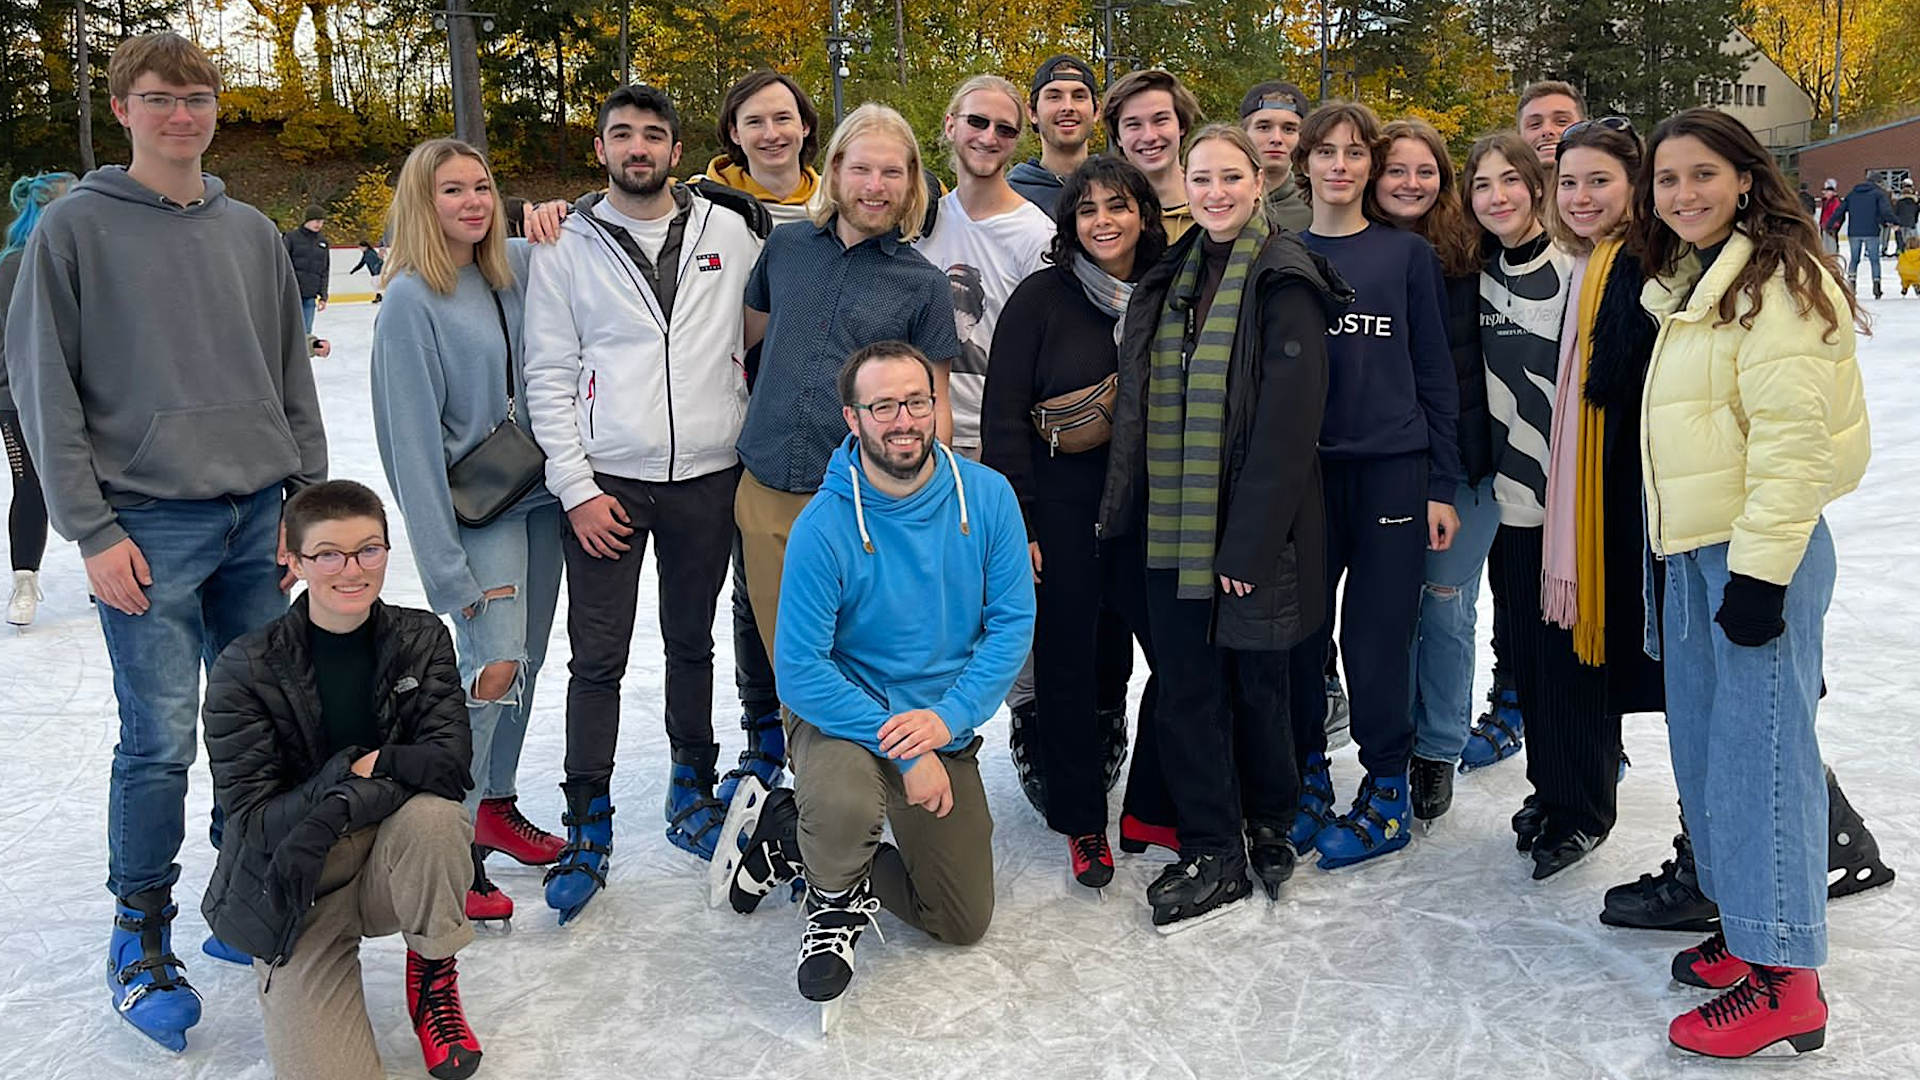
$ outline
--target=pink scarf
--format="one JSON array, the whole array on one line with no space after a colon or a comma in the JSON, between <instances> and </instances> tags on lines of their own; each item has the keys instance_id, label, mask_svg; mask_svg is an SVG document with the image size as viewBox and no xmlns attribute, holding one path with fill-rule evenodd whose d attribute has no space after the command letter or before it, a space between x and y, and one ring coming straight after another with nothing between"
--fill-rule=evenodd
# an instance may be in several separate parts
<instances>
[{"instance_id":1,"label":"pink scarf","mask_svg":"<svg viewBox=\"0 0 1920 1080\"><path fill-rule=\"evenodd\" d=\"M1580 254L1572 265L1561 334L1549 447L1541 591L1542 617L1561 628L1572 629L1578 617L1577 481L1580 445L1581 375L1584 366L1579 361L1579 300L1590 257Z\"/></svg>"}]
</instances>

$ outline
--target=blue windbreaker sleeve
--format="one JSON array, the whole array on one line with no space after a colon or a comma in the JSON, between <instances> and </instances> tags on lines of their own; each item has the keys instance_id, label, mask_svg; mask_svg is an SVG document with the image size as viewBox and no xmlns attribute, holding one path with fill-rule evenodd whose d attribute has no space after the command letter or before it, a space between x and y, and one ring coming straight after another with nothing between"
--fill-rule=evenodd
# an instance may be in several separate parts
<instances>
[{"instance_id":1,"label":"blue windbreaker sleeve","mask_svg":"<svg viewBox=\"0 0 1920 1080\"><path fill-rule=\"evenodd\" d=\"M999 475L981 467L966 472L976 491L982 488L979 508L982 512L976 526L986 547L983 629L969 662L933 709L959 738L959 732L969 732L992 716L1005 697L1031 649L1035 611L1032 570L1025 525L1010 484ZM948 588L967 588L971 583L949 583ZM785 621L784 599L780 618Z\"/></svg>"},{"instance_id":2,"label":"blue windbreaker sleeve","mask_svg":"<svg viewBox=\"0 0 1920 1080\"><path fill-rule=\"evenodd\" d=\"M837 557L816 515L803 514L795 524L788 543L780 591L775 647L775 675L782 701L799 717L829 736L859 743L882 757L877 734L891 714L879 701L847 677L832 657L843 591Z\"/></svg>"}]
</instances>

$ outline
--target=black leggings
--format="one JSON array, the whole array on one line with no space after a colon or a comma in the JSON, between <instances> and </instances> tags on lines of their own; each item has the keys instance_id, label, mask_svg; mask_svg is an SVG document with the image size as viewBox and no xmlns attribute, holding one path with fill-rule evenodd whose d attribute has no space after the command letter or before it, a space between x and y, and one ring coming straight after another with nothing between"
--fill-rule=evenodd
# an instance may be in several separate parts
<instances>
[{"instance_id":1,"label":"black leggings","mask_svg":"<svg viewBox=\"0 0 1920 1080\"><path fill-rule=\"evenodd\" d=\"M8 527L12 569L16 571L38 571L46 547L48 528L47 509L39 478L29 455L19 423L19 412L0 410L0 434L3 438L13 486L13 498L8 517Z\"/></svg>"}]
</instances>

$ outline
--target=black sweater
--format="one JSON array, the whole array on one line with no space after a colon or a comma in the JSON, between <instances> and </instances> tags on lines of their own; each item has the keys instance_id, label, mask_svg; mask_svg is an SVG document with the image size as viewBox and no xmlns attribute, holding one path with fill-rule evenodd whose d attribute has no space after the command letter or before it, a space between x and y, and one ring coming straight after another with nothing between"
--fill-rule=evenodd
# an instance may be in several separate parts
<instances>
[{"instance_id":1,"label":"black sweater","mask_svg":"<svg viewBox=\"0 0 1920 1080\"><path fill-rule=\"evenodd\" d=\"M1003 308L992 343L982 410L982 462L1007 476L1024 509L1036 502L1065 502L1087 505L1089 518L1100 500L1108 459L1107 446L1075 454L1053 453L1031 425L1030 409L1041 400L1095 386L1118 369L1113 319L1093 305L1068 267L1048 265L1028 276L1013 291Z\"/></svg>"}]
</instances>

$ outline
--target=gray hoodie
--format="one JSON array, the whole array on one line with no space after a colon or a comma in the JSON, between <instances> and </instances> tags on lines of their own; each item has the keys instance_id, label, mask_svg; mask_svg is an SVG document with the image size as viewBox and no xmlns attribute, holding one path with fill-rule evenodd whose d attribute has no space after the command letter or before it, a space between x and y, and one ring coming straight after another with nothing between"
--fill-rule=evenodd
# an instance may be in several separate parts
<instances>
[{"instance_id":1,"label":"gray hoodie","mask_svg":"<svg viewBox=\"0 0 1920 1080\"><path fill-rule=\"evenodd\" d=\"M226 197L221 180L206 175L204 197L184 208L140 184L118 166L95 170L49 207L27 248L5 325L5 358L28 447L43 479L52 526L90 557L127 537L114 508L153 499L193 500L247 494L282 484L294 489L326 477L326 445L293 272L275 225L252 207Z\"/></svg>"}]
</instances>

